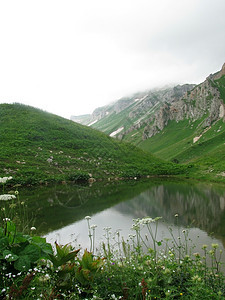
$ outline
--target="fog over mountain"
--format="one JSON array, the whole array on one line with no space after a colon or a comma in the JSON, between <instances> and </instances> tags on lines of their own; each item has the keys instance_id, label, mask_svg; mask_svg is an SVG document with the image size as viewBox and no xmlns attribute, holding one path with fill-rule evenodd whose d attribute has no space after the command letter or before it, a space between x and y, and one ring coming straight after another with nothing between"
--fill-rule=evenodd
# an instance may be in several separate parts
<instances>
[{"instance_id":1,"label":"fog over mountain","mask_svg":"<svg viewBox=\"0 0 225 300\"><path fill-rule=\"evenodd\" d=\"M1 45L0 50L0 80L1 84L0 97L0 103L20 102L40 108L67 118L73 115L92 113L96 107L102 106L122 97L127 96L139 91L173 84L199 83L203 81L208 74L216 72L224 62L225 44L225 38L224 34L225 22L224 14L225 4L223 0L184 0L158 1L140 0L106 1L102 0L72 1L51 0L34 2L27 0L18 1L14 0L0 2Z\"/></svg>"}]
</instances>

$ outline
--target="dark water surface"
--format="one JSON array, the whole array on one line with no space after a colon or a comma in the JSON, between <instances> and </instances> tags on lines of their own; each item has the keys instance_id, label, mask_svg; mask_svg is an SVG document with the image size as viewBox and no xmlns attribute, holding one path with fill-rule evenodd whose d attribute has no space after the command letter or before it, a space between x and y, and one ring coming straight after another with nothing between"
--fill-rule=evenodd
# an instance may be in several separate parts
<instances>
[{"instance_id":1,"label":"dark water surface","mask_svg":"<svg viewBox=\"0 0 225 300\"><path fill-rule=\"evenodd\" d=\"M77 247L79 243L84 248L89 247L89 240L88 235L87 222L84 218L88 215L91 216L90 224L97 224L96 233L96 243L103 240L104 227L110 226L113 232L119 231L126 239L129 233L133 233L130 229L134 219L149 216L153 218L158 217L162 217L159 223L158 239L170 237L168 227L172 227L175 235L176 235L185 228L189 226L189 236L197 246L197 250L204 244L218 243L220 248L224 250L225 246L225 190L224 186L206 183L194 183L179 181L175 181L148 179L148 181L141 181L106 183L95 183L91 186L65 185L49 186L32 189L21 192L21 196L28 204L29 212L35 216L35 225L38 233L46 237L49 242L53 243L56 241L62 244L71 243ZM179 214L178 221L174 214ZM179 222L179 228L178 230L177 221Z\"/></svg>"}]
</instances>

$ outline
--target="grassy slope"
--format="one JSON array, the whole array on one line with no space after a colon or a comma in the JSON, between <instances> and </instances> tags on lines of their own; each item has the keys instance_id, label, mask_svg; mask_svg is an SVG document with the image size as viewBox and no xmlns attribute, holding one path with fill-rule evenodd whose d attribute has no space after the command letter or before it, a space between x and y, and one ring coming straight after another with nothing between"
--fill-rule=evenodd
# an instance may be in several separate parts
<instances>
[{"instance_id":1,"label":"grassy slope","mask_svg":"<svg viewBox=\"0 0 225 300\"><path fill-rule=\"evenodd\" d=\"M166 160L177 161L180 163L194 163L198 168L195 174L193 172L192 176L221 181L225 180L225 161L225 124L222 119L217 122L206 132L202 136L194 145L193 138L201 134L198 127L202 120L191 123L187 120L176 123L175 121L169 122L168 126L163 131L151 138L140 143L139 147L154 154L158 157L162 158ZM221 97L225 104L225 76L222 76L221 78L215 81L215 83L220 91Z\"/></svg>"},{"instance_id":2,"label":"grassy slope","mask_svg":"<svg viewBox=\"0 0 225 300\"><path fill-rule=\"evenodd\" d=\"M13 176L17 182L26 183L37 183L41 181L76 179L81 175L86 178L90 172L95 178L114 177L124 177L157 174L176 174L184 171L184 168L170 163L166 163L139 149L131 145L116 140L109 137L105 134L57 116L31 107L18 104L0 104L0 157L1 155L0 168L2 171L0 176ZM51 158L51 162L46 161Z\"/></svg>"}]
</instances>

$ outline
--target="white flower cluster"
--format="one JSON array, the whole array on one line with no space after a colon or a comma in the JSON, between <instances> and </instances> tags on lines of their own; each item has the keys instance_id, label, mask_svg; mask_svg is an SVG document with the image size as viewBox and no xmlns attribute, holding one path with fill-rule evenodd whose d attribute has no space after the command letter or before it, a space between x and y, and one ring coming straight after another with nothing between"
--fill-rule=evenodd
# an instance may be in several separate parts
<instances>
[{"instance_id":1,"label":"white flower cluster","mask_svg":"<svg viewBox=\"0 0 225 300\"><path fill-rule=\"evenodd\" d=\"M4 256L6 257L4 257L6 260L11 257L12 257L12 254L10 253Z\"/></svg>"},{"instance_id":2,"label":"white flower cluster","mask_svg":"<svg viewBox=\"0 0 225 300\"><path fill-rule=\"evenodd\" d=\"M0 177L0 183L1 183L5 184L7 181L12 179L12 176L8 177Z\"/></svg>"},{"instance_id":3,"label":"white flower cluster","mask_svg":"<svg viewBox=\"0 0 225 300\"><path fill-rule=\"evenodd\" d=\"M10 221L10 218L4 218L3 221L6 222Z\"/></svg>"},{"instance_id":4,"label":"white flower cluster","mask_svg":"<svg viewBox=\"0 0 225 300\"><path fill-rule=\"evenodd\" d=\"M94 230L94 229L98 226L94 224L89 227Z\"/></svg>"},{"instance_id":5,"label":"white flower cluster","mask_svg":"<svg viewBox=\"0 0 225 300\"><path fill-rule=\"evenodd\" d=\"M1 195L0 196L0 200L7 201L13 199L17 198L16 197L15 195L5 194Z\"/></svg>"},{"instance_id":6,"label":"white flower cluster","mask_svg":"<svg viewBox=\"0 0 225 300\"><path fill-rule=\"evenodd\" d=\"M161 219L161 217L157 217L153 219L154 218L149 217L145 217L141 219L137 218L139 219L133 219L134 224L132 224L132 228L130 229L135 230L140 230L140 226L142 225L146 225L151 223L155 223L157 221Z\"/></svg>"}]
</instances>

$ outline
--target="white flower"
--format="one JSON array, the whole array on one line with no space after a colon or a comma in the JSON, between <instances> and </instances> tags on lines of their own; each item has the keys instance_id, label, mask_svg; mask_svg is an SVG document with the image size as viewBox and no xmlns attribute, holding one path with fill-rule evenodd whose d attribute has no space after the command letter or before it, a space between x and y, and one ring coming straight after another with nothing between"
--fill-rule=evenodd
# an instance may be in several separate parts
<instances>
[{"instance_id":1,"label":"white flower","mask_svg":"<svg viewBox=\"0 0 225 300\"><path fill-rule=\"evenodd\" d=\"M0 200L7 201L13 199L17 198L16 197L15 195L5 194L1 195L0 196Z\"/></svg>"},{"instance_id":2,"label":"white flower","mask_svg":"<svg viewBox=\"0 0 225 300\"><path fill-rule=\"evenodd\" d=\"M30 229L31 231L35 231L36 229L36 227L31 227Z\"/></svg>"},{"instance_id":3,"label":"white flower","mask_svg":"<svg viewBox=\"0 0 225 300\"><path fill-rule=\"evenodd\" d=\"M86 220L90 220L92 218L90 216L86 216L85 218Z\"/></svg>"},{"instance_id":4,"label":"white flower","mask_svg":"<svg viewBox=\"0 0 225 300\"><path fill-rule=\"evenodd\" d=\"M111 227L104 227L103 230L107 231L111 230Z\"/></svg>"},{"instance_id":5,"label":"white flower","mask_svg":"<svg viewBox=\"0 0 225 300\"><path fill-rule=\"evenodd\" d=\"M8 177L0 177L0 183L4 183L3 184L7 182L7 180L11 180L12 178L12 176Z\"/></svg>"},{"instance_id":6,"label":"white flower","mask_svg":"<svg viewBox=\"0 0 225 300\"><path fill-rule=\"evenodd\" d=\"M142 224L148 224L154 222L155 222L155 220L149 217L147 217L140 220L141 225Z\"/></svg>"},{"instance_id":7,"label":"white flower","mask_svg":"<svg viewBox=\"0 0 225 300\"><path fill-rule=\"evenodd\" d=\"M91 225L90 228L92 229L94 229L98 226L96 225Z\"/></svg>"},{"instance_id":8,"label":"white flower","mask_svg":"<svg viewBox=\"0 0 225 300\"><path fill-rule=\"evenodd\" d=\"M6 221L4 222L10 221L10 218L4 218L3 221Z\"/></svg>"}]
</instances>

